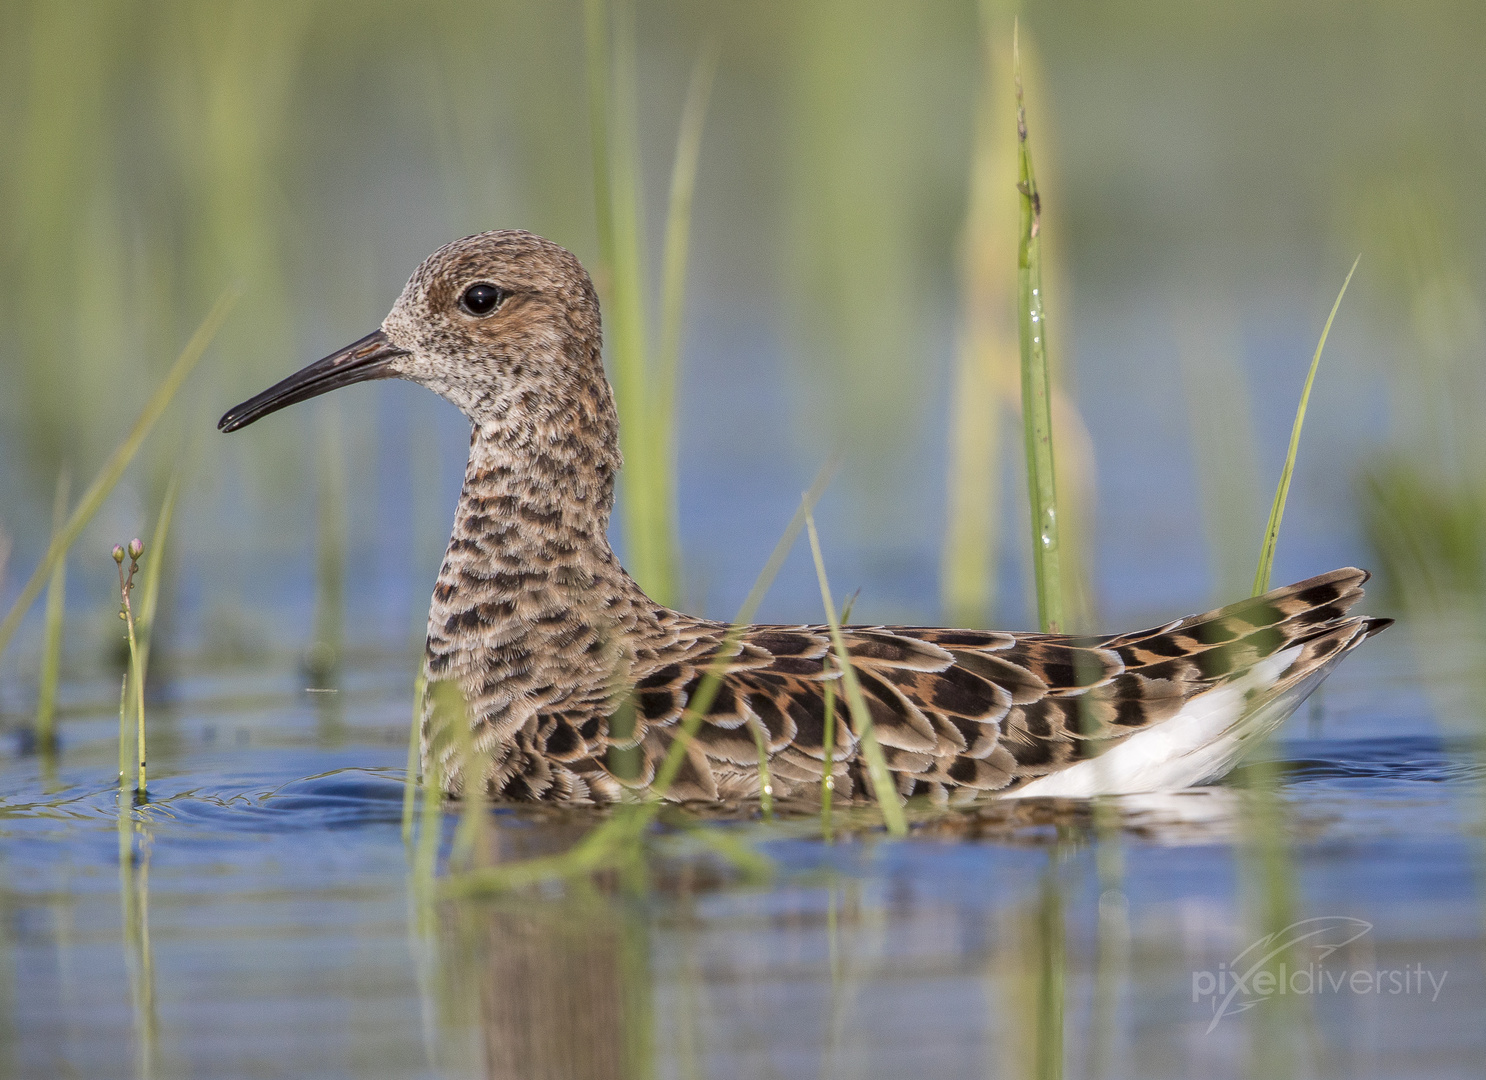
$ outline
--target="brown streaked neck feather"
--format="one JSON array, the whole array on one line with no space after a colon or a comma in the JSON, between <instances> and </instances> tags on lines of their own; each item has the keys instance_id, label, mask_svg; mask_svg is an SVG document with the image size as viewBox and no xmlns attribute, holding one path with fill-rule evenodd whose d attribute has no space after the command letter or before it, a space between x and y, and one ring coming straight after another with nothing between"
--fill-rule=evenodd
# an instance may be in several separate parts
<instances>
[{"instance_id":1,"label":"brown streaked neck feather","mask_svg":"<svg viewBox=\"0 0 1486 1080\"><path fill-rule=\"evenodd\" d=\"M472 713L495 744L506 740L535 714L564 701L608 696L627 675L632 657L626 643L643 638L656 623L657 609L619 564L607 538L617 466L617 421L607 383L600 379L576 391L564 411L511 409L474 427L466 474L450 540L430 609L426 662L429 679L452 679L461 686Z\"/></svg>"}]
</instances>

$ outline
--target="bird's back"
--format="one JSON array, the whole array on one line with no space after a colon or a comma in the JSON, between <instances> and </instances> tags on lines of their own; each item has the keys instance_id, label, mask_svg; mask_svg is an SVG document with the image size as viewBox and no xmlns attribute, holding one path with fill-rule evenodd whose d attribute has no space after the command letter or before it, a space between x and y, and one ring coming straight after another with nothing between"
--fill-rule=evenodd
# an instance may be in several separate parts
<instances>
[{"instance_id":1,"label":"bird's back","mask_svg":"<svg viewBox=\"0 0 1486 1080\"><path fill-rule=\"evenodd\" d=\"M844 640L878 741L901 794L955 802L988 794L1083 795L1178 788L1222 774L1248 745L1284 719L1342 655L1389 621L1348 615L1369 575L1347 567L1242 602L1147 630L1111 636L1083 637L911 627L855 626L844 629ZM838 796L868 794L860 726L846 705L826 626L750 626L717 664L727 627L666 611L655 647L641 651L632 691L616 713L612 698L567 702L534 718L497 771L493 790L504 797L613 801L625 785L649 785L681 729L682 715L714 665L723 675L666 796L682 800L757 799L765 770L776 797L817 798L829 758Z\"/></svg>"}]
</instances>

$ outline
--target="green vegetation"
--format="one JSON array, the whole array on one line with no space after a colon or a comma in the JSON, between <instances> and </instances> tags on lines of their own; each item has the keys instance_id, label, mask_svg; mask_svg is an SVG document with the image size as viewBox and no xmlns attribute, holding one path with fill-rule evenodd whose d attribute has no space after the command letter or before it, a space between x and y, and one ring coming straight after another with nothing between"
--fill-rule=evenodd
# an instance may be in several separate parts
<instances>
[{"instance_id":1,"label":"green vegetation","mask_svg":"<svg viewBox=\"0 0 1486 1080\"><path fill-rule=\"evenodd\" d=\"M139 615L139 665L142 675L147 677L163 577L164 556L173 521L181 480L181 470L178 466L168 481L147 553L142 580L142 594Z\"/></svg>"},{"instance_id":2,"label":"green vegetation","mask_svg":"<svg viewBox=\"0 0 1486 1080\"><path fill-rule=\"evenodd\" d=\"M51 755L57 746L54 726L57 688L60 674L63 626L65 615L66 562L65 555L56 560L48 587L43 657L38 692L38 701L35 726L37 741L44 754ZM65 526L71 474L64 468L59 474L54 501L52 534L54 538Z\"/></svg>"},{"instance_id":3,"label":"green vegetation","mask_svg":"<svg viewBox=\"0 0 1486 1080\"><path fill-rule=\"evenodd\" d=\"M416 802L417 782L420 778L420 737L423 721L426 686L426 675L420 660L414 681L412 719L409 728L402 821L402 835L404 844L410 846L412 842Z\"/></svg>"},{"instance_id":4,"label":"green vegetation","mask_svg":"<svg viewBox=\"0 0 1486 1080\"><path fill-rule=\"evenodd\" d=\"M837 696L835 681L826 682L824 689L823 712L823 776L821 796L821 829L824 839L829 843L832 838L832 806L835 784L834 754L836 742ZM848 622L857 594L852 594L843 607L837 623L844 625ZM827 659L823 664L823 668L828 667L831 661Z\"/></svg>"},{"instance_id":5,"label":"green vegetation","mask_svg":"<svg viewBox=\"0 0 1486 1080\"><path fill-rule=\"evenodd\" d=\"M1008 119L1015 115L1015 97L1004 5L984 0L980 6L982 52L968 195L960 258L961 322L950 408L946 521L940 589L945 621L954 626L984 626L991 618L996 595L995 569L1000 523L1002 417L1019 360L1012 307L1016 269L1006 254L1017 244L1018 206L1012 190L1017 178L1017 136Z\"/></svg>"},{"instance_id":6,"label":"green vegetation","mask_svg":"<svg viewBox=\"0 0 1486 1080\"><path fill-rule=\"evenodd\" d=\"M136 756L137 770L135 799L142 802L147 796L146 778L144 680L131 596L134 586L134 578L139 571L138 560L143 554L142 542L134 538L127 547L116 545L113 549L112 556L118 568L121 603L119 615L126 625L129 665L120 715L121 762L125 759L127 736L127 701L132 705L137 752ZM127 770L122 770L120 776L121 790L125 783ZM123 565L127 553L129 568L126 574ZM128 688L134 691L133 701L129 701Z\"/></svg>"},{"instance_id":7,"label":"green vegetation","mask_svg":"<svg viewBox=\"0 0 1486 1080\"><path fill-rule=\"evenodd\" d=\"M236 300L239 290L229 289L217 302L188 341L170 370L153 393L129 433L103 466L64 525L53 537L44 556L0 625L0 655L4 652L23 616L40 592L56 564L65 554L117 484L144 441L218 332Z\"/></svg>"},{"instance_id":8,"label":"green vegetation","mask_svg":"<svg viewBox=\"0 0 1486 1080\"><path fill-rule=\"evenodd\" d=\"M1269 759L1260 759L1244 768L1247 796L1241 816L1242 840L1239 850L1244 886L1239 895L1252 932L1259 937L1278 936L1295 921L1299 909L1293 854L1288 833L1280 767ZM1298 1074L1297 1064L1304 1048L1299 1045L1303 1017L1309 1009L1306 998L1289 998L1257 1017L1248 1047L1248 1074L1259 1077L1288 1077ZM1252 591L1255 596L1268 592L1274 555L1311 392L1329 331L1360 259L1360 254L1351 266L1325 322L1302 389L1281 474L1268 519ZM1281 979L1286 968L1294 969L1293 951L1284 948L1268 958L1263 965L1270 978Z\"/></svg>"},{"instance_id":9,"label":"green vegetation","mask_svg":"<svg viewBox=\"0 0 1486 1080\"><path fill-rule=\"evenodd\" d=\"M1041 203L1030 153L1018 58L1014 63L1017 103L1018 167L1020 202L1020 236L1017 255L1017 277L1023 421L1032 539L1032 561L1035 578L1039 622L1043 632L1059 633L1065 628L1064 607L1065 588L1062 571L1051 404L1051 383L1047 355L1047 331L1042 290L1041 255Z\"/></svg>"},{"instance_id":10,"label":"green vegetation","mask_svg":"<svg viewBox=\"0 0 1486 1080\"><path fill-rule=\"evenodd\" d=\"M874 731L871 718L836 616L813 516L807 510L805 519L813 558L830 631L836 668L840 675L844 697L850 710L861 752L866 761L874 797L881 811L889 833L896 836L906 835L907 827L897 789Z\"/></svg>"},{"instance_id":11,"label":"green vegetation","mask_svg":"<svg viewBox=\"0 0 1486 1080\"><path fill-rule=\"evenodd\" d=\"M142 802L147 798L145 688L150 652L158 606L164 551L175 507L180 475L178 470L169 481L142 575L138 561L147 551L141 541L135 538L127 546L115 545L112 554L118 570L121 604L119 616L125 622L129 661L121 692L120 729L121 793L126 782L129 732L134 731L135 801ZM137 616L132 601L136 575L140 575L142 592ZM126 556L130 562L127 574L123 564Z\"/></svg>"},{"instance_id":12,"label":"green vegetation","mask_svg":"<svg viewBox=\"0 0 1486 1080\"><path fill-rule=\"evenodd\" d=\"M597 277L604 304L611 378L621 422L621 447L626 463L622 484L623 522L628 570L649 594L663 603L678 604L680 573L676 517L676 406L693 196L705 114L717 63L717 46L709 45L698 58L684 106L673 164L662 263L659 334L652 336L646 314L647 298L636 94L635 0L613 0L611 19L609 0L585 0L591 140L600 258Z\"/></svg>"},{"instance_id":13,"label":"green vegetation","mask_svg":"<svg viewBox=\"0 0 1486 1080\"><path fill-rule=\"evenodd\" d=\"M1038 973L1036 1003L1036 1039L1033 1074L1039 1080L1060 1080L1064 1073L1066 1049L1064 1024L1067 987L1067 964L1063 888L1059 879L1055 848L1054 857L1043 879L1036 921L1038 949Z\"/></svg>"},{"instance_id":14,"label":"green vegetation","mask_svg":"<svg viewBox=\"0 0 1486 1080\"><path fill-rule=\"evenodd\" d=\"M1360 254L1349 270L1325 323L1310 366L1297 409L1284 464L1271 509L1252 591L1254 595L1262 594L1269 589L1275 547L1298 451L1300 438L1311 391L1330 329L1360 259Z\"/></svg>"}]
</instances>

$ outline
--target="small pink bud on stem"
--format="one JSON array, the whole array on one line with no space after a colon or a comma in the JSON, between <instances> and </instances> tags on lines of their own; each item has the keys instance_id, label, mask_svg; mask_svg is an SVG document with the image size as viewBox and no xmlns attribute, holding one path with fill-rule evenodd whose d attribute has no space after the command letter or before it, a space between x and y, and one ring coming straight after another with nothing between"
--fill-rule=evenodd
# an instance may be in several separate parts
<instances>
[{"instance_id":1,"label":"small pink bud on stem","mask_svg":"<svg viewBox=\"0 0 1486 1080\"><path fill-rule=\"evenodd\" d=\"M138 538L134 538L129 543L127 550L131 560L137 560L143 555L143 546L142 541Z\"/></svg>"},{"instance_id":2,"label":"small pink bud on stem","mask_svg":"<svg viewBox=\"0 0 1486 1080\"><path fill-rule=\"evenodd\" d=\"M122 545L115 545L112 550L112 556L116 564L122 564L125 554L125 550Z\"/></svg>"}]
</instances>

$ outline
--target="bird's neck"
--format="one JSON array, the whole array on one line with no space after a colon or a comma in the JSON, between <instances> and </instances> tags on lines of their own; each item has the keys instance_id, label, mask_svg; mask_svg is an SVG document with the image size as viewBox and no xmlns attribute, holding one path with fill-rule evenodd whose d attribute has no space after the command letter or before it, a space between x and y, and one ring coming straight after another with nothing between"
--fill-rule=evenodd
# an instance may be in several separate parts
<instances>
[{"instance_id":1,"label":"bird's neck","mask_svg":"<svg viewBox=\"0 0 1486 1080\"><path fill-rule=\"evenodd\" d=\"M619 455L613 448L612 407L588 418L602 430L576 430L571 417L559 423L513 427L476 424L466 474L450 540L430 610L426 660L429 678L457 680L475 716L497 722L507 717L519 727L524 717L576 694L600 693L602 684L627 675L623 643L658 617L658 610L621 567L606 538Z\"/></svg>"}]
</instances>

